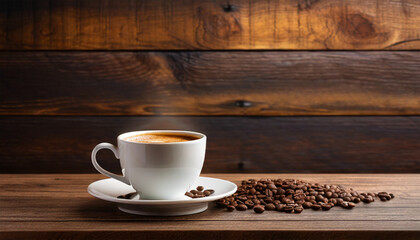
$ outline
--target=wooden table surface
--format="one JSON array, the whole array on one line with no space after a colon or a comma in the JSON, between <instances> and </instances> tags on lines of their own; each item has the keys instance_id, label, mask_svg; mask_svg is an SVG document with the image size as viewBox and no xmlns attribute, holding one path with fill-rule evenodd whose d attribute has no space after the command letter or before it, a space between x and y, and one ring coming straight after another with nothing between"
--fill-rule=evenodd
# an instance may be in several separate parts
<instances>
[{"instance_id":1,"label":"wooden table surface","mask_svg":"<svg viewBox=\"0 0 420 240\"><path fill-rule=\"evenodd\" d=\"M293 178L322 183L342 184L361 192L368 191L387 191L396 194L395 199L387 202L376 201L370 204L359 203L356 208L349 210L336 207L329 211L304 210L301 214L289 214L272 211L257 215L252 211L230 213L223 209L216 208L214 203L210 204L209 209L201 214L176 217L146 217L127 214L119 211L115 204L94 198L87 193L87 187L91 182L105 178L100 174L1 174L0 179L0 239L21 239L25 238L38 239L86 239L116 239L120 238L153 239L171 238L180 239L196 238L205 239L247 239L266 238L270 239L291 238L321 238L348 239L352 238L365 239L369 238L414 239L420 239L420 174L204 174L208 176L229 180L239 184L242 179L267 177L272 178Z\"/></svg>"}]
</instances>

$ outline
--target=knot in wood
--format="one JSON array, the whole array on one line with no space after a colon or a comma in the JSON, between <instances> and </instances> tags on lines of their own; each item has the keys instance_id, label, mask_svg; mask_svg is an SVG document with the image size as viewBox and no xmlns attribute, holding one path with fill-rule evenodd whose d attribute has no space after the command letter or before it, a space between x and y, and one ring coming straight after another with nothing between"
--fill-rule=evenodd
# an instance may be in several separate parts
<instances>
[{"instance_id":1,"label":"knot in wood","mask_svg":"<svg viewBox=\"0 0 420 240\"><path fill-rule=\"evenodd\" d=\"M228 3L228 4L223 5L223 10L226 12L232 12L236 10L236 6L232 5Z\"/></svg>"},{"instance_id":2,"label":"knot in wood","mask_svg":"<svg viewBox=\"0 0 420 240\"><path fill-rule=\"evenodd\" d=\"M235 105L238 107L251 107L252 105L252 103L248 101L243 100L239 100L235 102Z\"/></svg>"}]
</instances>

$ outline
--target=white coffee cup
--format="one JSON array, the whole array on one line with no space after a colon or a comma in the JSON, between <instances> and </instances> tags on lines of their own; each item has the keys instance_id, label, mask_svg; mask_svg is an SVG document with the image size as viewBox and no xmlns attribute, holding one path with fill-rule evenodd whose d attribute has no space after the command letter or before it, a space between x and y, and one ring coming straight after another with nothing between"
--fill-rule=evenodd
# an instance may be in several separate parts
<instances>
[{"instance_id":1,"label":"white coffee cup","mask_svg":"<svg viewBox=\"0 0 420 240\"><path fill-rule=\"evenodd\" d=\"M92 150L92 162L97 171L105 175L130 185L139 193L141 199L168 200L181 198L185 193L194 183L199 176L204 162L206 145L206 136L200 133L188 131L162 130L151 130L149 131L138 131L125 133L118 136L118 148L109 143L100 143ZM194 140L181 142L161 143L146 143L127 141L126 138L141 134L146 134L149 133L166 133L191 135L199 138ZM120 159L120 163L123 175L114 174L104 169L97 163L96 156L97 152L102 149L108 149L112 150L116 158Z\"/></svg>"}]
</instances>

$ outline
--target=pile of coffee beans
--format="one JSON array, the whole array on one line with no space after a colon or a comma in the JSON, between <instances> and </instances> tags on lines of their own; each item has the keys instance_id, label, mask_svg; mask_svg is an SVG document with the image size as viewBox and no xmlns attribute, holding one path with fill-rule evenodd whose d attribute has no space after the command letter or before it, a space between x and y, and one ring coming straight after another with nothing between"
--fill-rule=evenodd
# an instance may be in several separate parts
<instances>
[{"instance_id":1,"label":"pile of coffee beans","mask_svg":"<svg viewBox=\"0 0 420 240\"><path fill-rule=\"evenodd\" d=\"M200 198L204 197L209 196L214 193L214 190L212 189L206 189L205 191L203 186L199 186L195 189L197 190L192 190L188 192L185 193L186 196L193 198Z\"/></svg>"},{"instance_id":2,"label":"pile of coffee beans","mask_svg":"<svg viewBox=\"0 0 420 240\"><path fill-rule=\"evenodd\" d=\"M336 206L340 206L346 209L352 209L360 202L369 203L374 202L376 197L385 202L395 197L393 194L385 192L373 193L359 193L351 188L347 189L340 185L331 185L305 182L300 180L288 179L261 179L258 181L254 179L250 179L242 181L242 185L238 187L237 192L231 196L215 201L218 207L225 208L230 212L235 210L242 211L252 209L257 213L262 213L266 210L270 211L274 210L287 213L300 213L305 209L322 210L326 211Z\"/></svg>"}]
</instances>

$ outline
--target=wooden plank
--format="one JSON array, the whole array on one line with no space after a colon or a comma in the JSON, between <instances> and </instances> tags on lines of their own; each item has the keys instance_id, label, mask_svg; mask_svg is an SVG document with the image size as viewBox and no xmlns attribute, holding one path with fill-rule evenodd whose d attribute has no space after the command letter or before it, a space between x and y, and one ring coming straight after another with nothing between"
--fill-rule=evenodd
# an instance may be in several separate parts
<instances>
[{"instance_id":1,"label":"wooden plank","mask_svg":"<svg viewBox=\"0 0 420 240\"><path fill-rule=\"evenodd\" d=\"M292 115L420 115L420 52L265 52L236 51L232 52L53 52L41 52L3 52L0 56L0 96L0 115L263 115L267 116Z\"/></svg>"},{"instance_id":2,"label":"wooden plank","mask_svg":"<svg viewBox=\"0 0 420 240\"><path fill-rule=\"evenodd\" d=\"M117 135L124 132L145 129L183 129L204 132L208 137L207 152L203 172L294 172L307 173L311 172L350 173L354 172L365 173L420 173L419 157L420 153L420 117L209 117L1 117L0 122L0 173L91 173L95 171L90 162L90 153L94 146L101 142L110 142L115 144ZM98 156L105 168L115 171L119 171L119 164L109 151L101 151Z\"/></svg>"},{"instance_id":3,"label":"wooden plank","mask_svg":"<svg viewBox=\"0 0 420 240\"><path fill-rule=\"evenodd\" d=\"M417 240L419 236L418 232L406 231L397 231L375 232L377 231L358 233L354 232L338 231L333 230L328 232L314 231L297 232L283 231L225 231L221 232L209 231L163 231L157 232L145 231L140 232L135 230L122 232L105 230L96 232L76 232L72 231L52 232L19 232L10 232L4 233L0 232L0 237L6 239L39 239L43 240L48 239L99 239L103 240L126 239L145 239L149 240L174 239L221 239L227 239L231 240L242 239L292 239L307 239L316 236L320 238L331 238L347 239L351 240L355 238L360 239L396 239ZM391 225L395 222L391 222L384 225Z\"/></svg>"},{"instance_id":4,"label":"wooden plank","mask_svg":"<svg viewBox=\"0 0 420 240\"><path fill-rule=\"evenodd\" d=\"M0 5L0 49L18 50L27 49L45 50L102 49L139 49L143 50L166 49L176 49L180 50L191 49L419 49L420 2L413 0L345 0L341 1L327 0L295 1L239 0L227 2L223 1L181 0L174 1L156 0L139 1L125 0L116 1L98 0L87 1L9 0L1 0Z\"/></svg>"},{"instance_id":5,"label":"wooden plank","mask_svg":"<svg viewBox=\"0 0 420 240\"><path fill-rule=\"evenodd\" d=\"M314 235L329 238L351 239L357 236L360 239L369 239L380 236L387 237L394 236L406 239L415 239L419 237L420 222L419 218L420 182L420 174L250 174L204 174L207 176L225 179L239 184L241 180L252 178L295 178L324 183L339 183L363 191L388 191L394 187L401 187L394 192L395 198L387 203L377 201L368 205L362 203L352 210L335 208L328 212L320 211L306 210L299 214L288 214L276 212L269 212L259 215L250 211L229 213L222 209L215 208L214 204L204 213L194 215L174 217L148 217L126 214L117 210L114 204L93 198L86 191L86 186L93 181L104 177L98 174L48 174L42 175L30 174L1 174L0 179L0 212L0 237L18 239L30 236L34 239L57 238L85 238L101 236L107 239L123 236L137 236L152 239L159 237L174 237L197 236L202 233L209 233L202 236L203 239L218 237L222 239L234 239L240 236L247 236L247 239L256 239L265 236L273 236L299 238L307 238ZM397 201L403 207L384 207ZM412 197L409 201L403 202L401 197L408 194ZM15 192L14 201L10 199Z\"/></svg>"}]
</instances>

